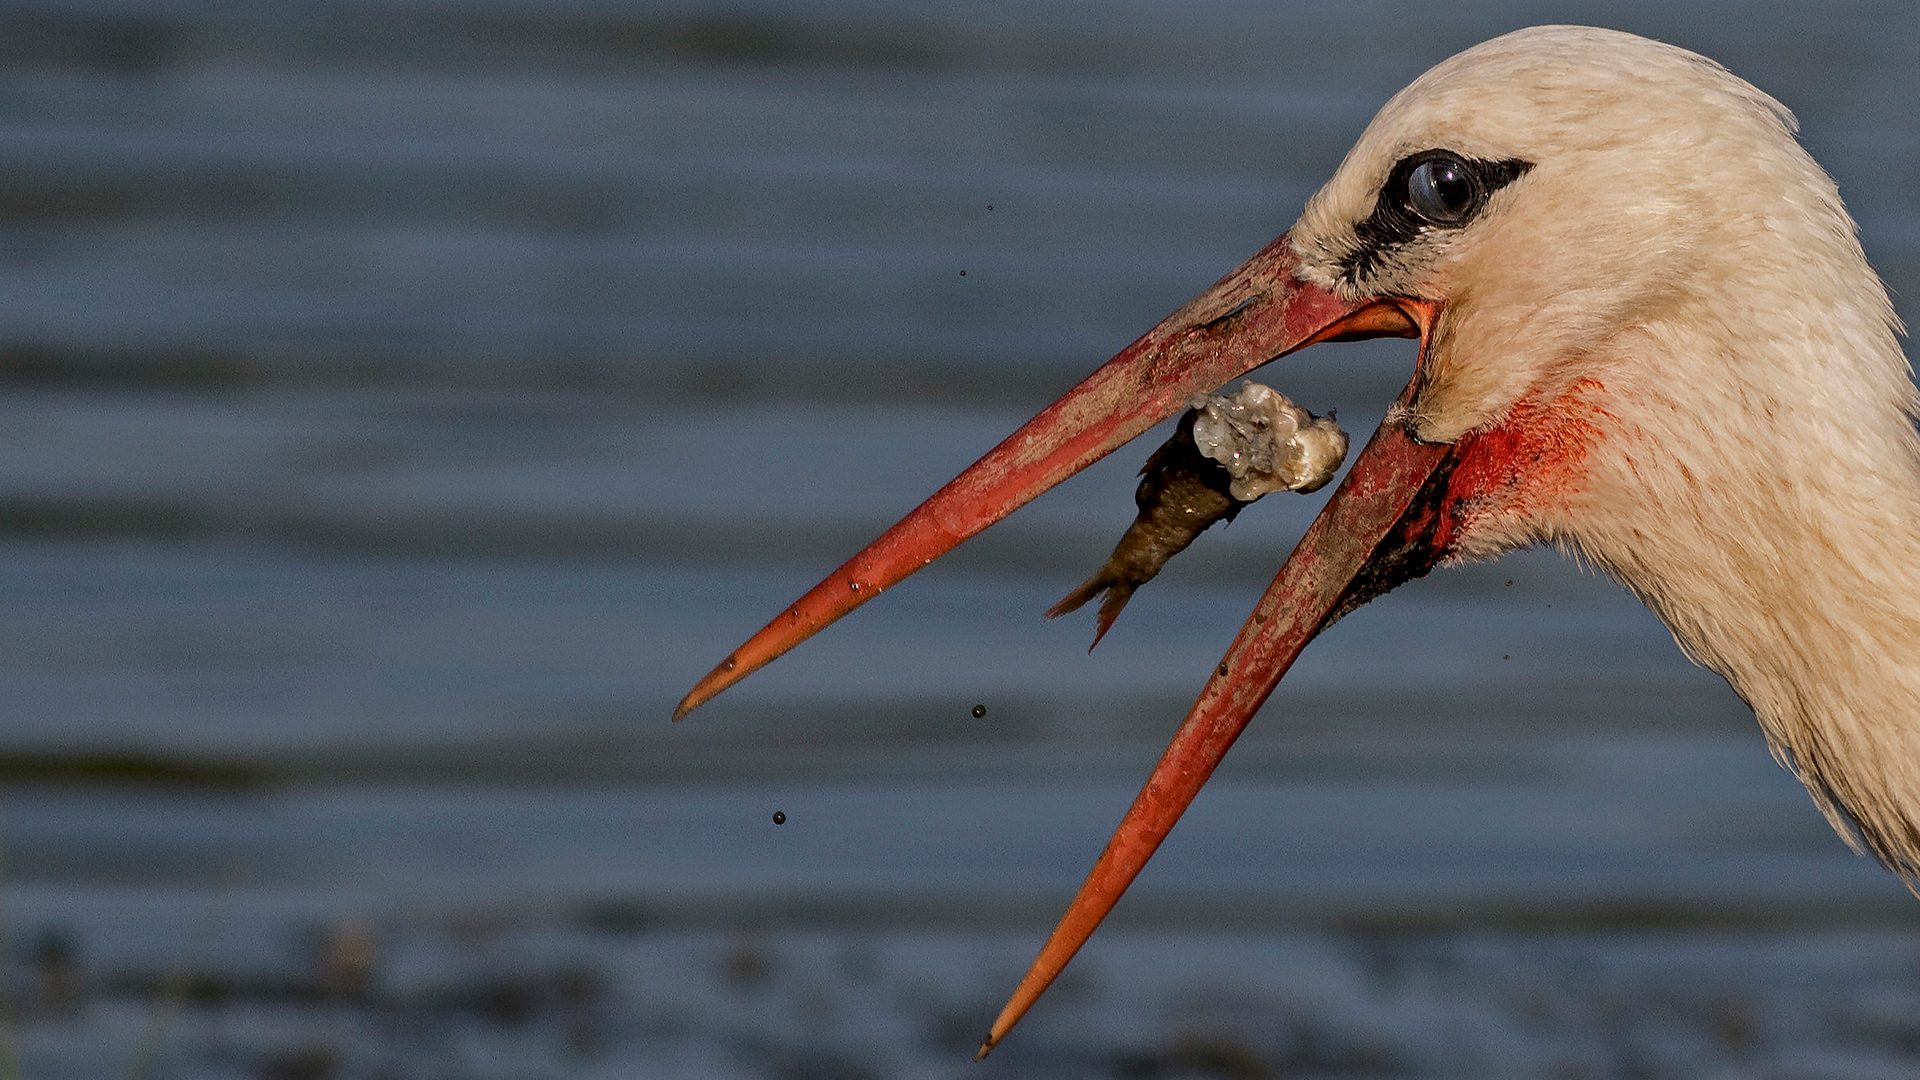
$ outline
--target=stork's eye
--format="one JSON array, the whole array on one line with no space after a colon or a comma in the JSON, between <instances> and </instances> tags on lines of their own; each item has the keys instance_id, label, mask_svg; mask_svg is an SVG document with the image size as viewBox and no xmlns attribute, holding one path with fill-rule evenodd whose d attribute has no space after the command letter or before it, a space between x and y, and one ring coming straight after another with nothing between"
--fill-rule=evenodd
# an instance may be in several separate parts
<instances>
[{"instance_id":1,"label":"stork's eye","mask_svg":"<svg viewBox=\"0 0 1920 1080\"><path fill-rule=\"evenodd\" d=\"M1397 161L1386 177L1370 214L1352 226L1357 245L1345 258L1340 277L1357 284L1397 258L1399 251L1433 230L1463 227L1484 209L1493 195L1532 169L1532 163L1519 158L1483 159L1464 157L1450 150L1435 148L1418 151Z\"/></svg>"},{"instance_id":2,"label":"stork's eye","mask_svg":"<svg viewBox=\"0 0 1920 1080\"><path fill-rule=\"evenodd\" d=\"M1435 225L1453 225L1465 220L1477 207L1483 196L1483 189L1471 167L1459 158L1444 154L1437 154L1413 167L1407 182L1407 199L1409 208L1422 219Z\"/></svg>"}]
</instances>

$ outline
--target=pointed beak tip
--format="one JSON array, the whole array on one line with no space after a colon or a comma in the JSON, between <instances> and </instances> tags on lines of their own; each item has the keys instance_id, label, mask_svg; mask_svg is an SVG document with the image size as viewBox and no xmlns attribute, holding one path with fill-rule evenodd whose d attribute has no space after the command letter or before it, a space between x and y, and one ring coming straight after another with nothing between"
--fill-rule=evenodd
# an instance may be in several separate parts
<instances>
[{"instance_id":1,"label":"pointed beak tip","mask_svg":"<svg viewBox=\"0 0 1920 1080\"><path fill-rule=\"evenodd\" d=\"M725 658L698 681L679 702L673 711L672 720L677 722L784 651L790 644L771 652L763 646L775 627L771 625Z\"/></svg>"},{"instance_id":2,"label":"pointed beak tip","mask_svg":"<svg viewBox=\"0 0 1920 1080\"><path fill-rule=\"evenodd\" d=\"M712 675L708 675L697 684L678 702L673 710L671 718L676 724L696 709L712 696L715 691L711 689Z\"/></svg>"}]
</instances>

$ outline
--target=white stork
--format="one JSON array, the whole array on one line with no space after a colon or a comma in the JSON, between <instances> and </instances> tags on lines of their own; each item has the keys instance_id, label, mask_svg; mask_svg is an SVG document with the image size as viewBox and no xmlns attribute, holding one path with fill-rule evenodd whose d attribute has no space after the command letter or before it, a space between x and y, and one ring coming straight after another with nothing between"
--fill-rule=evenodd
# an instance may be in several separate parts
<instances>
[{"instance_id":1,"label":"white stork","mask_svg":"<svg viewBox=\"0 0 1920 1080\"><path fill-rule=\"evenodd\" d=\"M1318 340L1394 334L1421 339L1414 376L1242 629L1071 906L981 1047L982 1055L1015 1023L1117 900L1302 647L1336 617L1430 568L1547 541L1605 570L1655 610L1688 655L1723 675L1752 708L1777 755L1797 773L1837 829L1913 884L1920 875L1920 411L1888 295L1865 259L1834 183L1794 139L1795 121L1785 107L1705 57L1628 34L1577 26L1512 32L1442 62L1387 102L1291 230L1094 373L816 587L718 666L682 702L676 717L1177 409L1188 396Z\"/></svg>"}]
</instances>

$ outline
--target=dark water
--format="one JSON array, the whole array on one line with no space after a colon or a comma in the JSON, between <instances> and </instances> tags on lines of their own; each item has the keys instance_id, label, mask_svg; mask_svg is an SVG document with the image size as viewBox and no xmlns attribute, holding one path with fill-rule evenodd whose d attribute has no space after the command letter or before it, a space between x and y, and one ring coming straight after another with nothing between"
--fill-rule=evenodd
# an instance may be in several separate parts
<instances>
[{"instance_id":1,"label":"dark water","mask_svg":"<svg viewBox=\"0 0 1920 1080\"><path fill-rule=\"evenodd\" d=\"M795 594L1106 356L1284 228L1387 94L1457 48L1532 21L1602 21L1712 54L1798 111L1806 143L1837 178L1907 321L1920 317L1920 37L1903 7L1871 6L1091 4L967 7L907 4L206 4L0 5L0 816L17 1022L6 1029L28 1075L899 1076L955 1070L1320 497L1269 499L1180 559L1087 657L1090 621L1037 618L1100 560L1132 512L1130 474L1146 451L1122 451L675 727L665 716L690 683ZM1628 596L1545 552L1422 580L1346 620L1312 647L1066 984L982 1075L1621 1075L1753 1066L1765 1075L1888 1076L1912 1072L1920 922L1901 885L1846 850L1766 752L1745 708ZM1412 362L1405 342L1316 348L1270 376L1296 399L1368 431Z\"/></svg>"}]
</instances>

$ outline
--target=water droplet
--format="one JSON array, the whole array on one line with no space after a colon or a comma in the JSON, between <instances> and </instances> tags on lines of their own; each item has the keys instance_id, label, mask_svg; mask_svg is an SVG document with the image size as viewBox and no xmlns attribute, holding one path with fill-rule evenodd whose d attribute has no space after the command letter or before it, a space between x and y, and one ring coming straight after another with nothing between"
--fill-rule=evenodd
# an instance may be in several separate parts
<instances>
[{"instance_id":1,"label":"water droplet","mask_svg":"<svg viewBox=\"0 0 1920 1080\"><path fill-rule=\"evenodd\" d=\"M772 816L773 823L780 826L786 822L786 816L783 811L775 811Z\"/></svg>"},{"instance_id":2,"label":"water droplet","mask_svg":"<svg viewBox=\"0 0 1920 1080\"><path fill-rule=\"evenodd\" d=\"M737 665L737 658L734 656L729 656L723 663L724 670L731 671L735 669Z\"/></svg>"},{"instance_id":3,"label":"water droplet","mask_svg":"<svg viewBox=\"0 0 1920 1080\"><path fill-rule=\"evenodd\" d=\"M1225 677L1229 671L1229 667L1227 663L1223 662L1217 667L1217 674L1222 677Z\"/></svg>"},{"instance_id":4,"label":"water droplet","mask_svg":"<svg viewBox=\"0 0 1920 1080\"><path fill-rule=\"evenodd\" d=\"M984 718L987 711L985 704L975 704L971 711L972 716L976 719Z\"/></svg>"}]
</instances>

